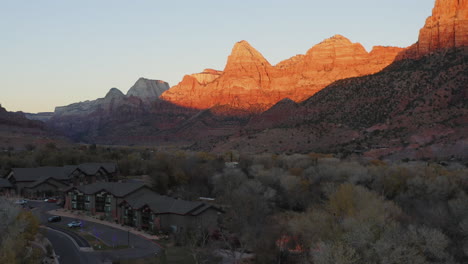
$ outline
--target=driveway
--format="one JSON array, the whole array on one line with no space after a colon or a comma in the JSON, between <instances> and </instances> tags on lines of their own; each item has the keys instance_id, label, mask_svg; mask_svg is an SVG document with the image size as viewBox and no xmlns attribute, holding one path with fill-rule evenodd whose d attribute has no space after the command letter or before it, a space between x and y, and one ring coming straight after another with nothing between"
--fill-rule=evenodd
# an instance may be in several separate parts
<instances>
[{"instance_id":1,"label":"driveway","mask_svg":"<svg viewBox=\"0 0 468 264\"><path fill-rule=\"evenodd\" d=\"M138 235L133 234L123 230L92 222L82 221L83 225L81 231L90 233L97 237L110 246L129 246L128 248L113 250L106 250L90 252L84 252L79 250L70 239L65 239L71 242L67 247L66 252L73 252L69 247L73 245L74 249L82 256L82 259L91 258L90 262L89 261L72 263L92 263L92 258L96 258L102 262L111 260L128 259L146 257L159 253L161 249L157 244L149 240ZM60 207L52 203L47 203L39 201L30 201L29 205L37 209L33 210L40 219L41 223L61 231L65 231L68 235L71 232L67 226L68 223L77 219L66 217L62 217L62 222L51 223L47 223L47 219L51 216L46 212ZM63 233L59 235L56 231L49 230L46 235L51 241L54 247L58 247L57 254L60 255L59 251L64 252L65 245L59 242L64 240ZM72 236L77 244L81 247L87 247L88 245L84 244L81 237L73 233ZM69 263L66 260L61 263Z\"/></svg>"}]
</instances>

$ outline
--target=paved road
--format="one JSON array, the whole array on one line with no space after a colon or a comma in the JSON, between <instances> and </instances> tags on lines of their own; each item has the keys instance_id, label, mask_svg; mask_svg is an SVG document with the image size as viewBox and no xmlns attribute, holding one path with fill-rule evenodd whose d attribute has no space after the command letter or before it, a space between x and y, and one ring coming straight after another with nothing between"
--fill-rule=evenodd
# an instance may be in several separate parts
<instances>
[{"instance_id":1,"label":"paved road","mask_svg":"<svg viewBox=\"0 0 468 264\"><path fill-rule=\"evenodd\" d=\"M75 254L80 254L82 258L74 258L74 262L70 263L97 263L106 262L110 260L127 259L137 258L150 256L160 252L161 248L156 244L140 236L118 229L113 228L108 226L92 222L83 221L82 231L89 232L98 237L110 246L116 246L123 245L127 246L130 241L130 247L125 249L88 252L79 251L70 239L66 239L71 243L60 243L63 239L64 235L54 231L48 231L46 236L50 239L58 255L60 255L59 251L64 252L61 254L69 254L73 255L72 250ZM58 208L56 204L42 202L30 201L29 205L39 209L34 210L42 223L60 231L64 231L75 239L76 243L81 247L88 247L89 244L82 238L69 230L66 224L76 219L66 217L62 217L62 221L55 223L47 223L47 219L51 216L45 212ZM69 263L68 261L63 261L60 263ZM75 262L84 260L86 262ZM73 245L73 249L69 248Z\"/></svg>"},{"instance_id":2,"label":"paved road","mask_svg":"<svg viewBox=\"0 0 468 264\"><path fill-rule=\"evenodd\" d=\"M59 262L63 264L84 264L89 263L93 264L102 263L100 256L98 254L91 252L83 252L78 249L73 242L66 236L59 232L53 230L47 229L46 232L46 237L49 239L53 246L56 254L59 256Z\"/></svg>"},{"instance_id":3,"label":"paved road","mask_svg":"<svg viewBox=\"0 0 468 264\"><path fill-rule=\"evenodd\" d=\"M73 238L79 247L91 247L87 240L82 237L69 229L70 228L66 228L60 225L54 224L46 224L46 226L50 228L61 232L64 233Z\"/></svg>"}]
</instances>

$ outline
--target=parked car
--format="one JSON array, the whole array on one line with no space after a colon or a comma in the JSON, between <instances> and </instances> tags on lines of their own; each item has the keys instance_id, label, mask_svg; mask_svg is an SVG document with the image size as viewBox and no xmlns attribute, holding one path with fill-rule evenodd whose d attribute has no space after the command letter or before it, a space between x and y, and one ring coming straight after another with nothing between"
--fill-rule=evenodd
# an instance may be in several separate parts
<instances>
[{"instance_id":1,"label":"parked car","mask_svg":"<svg viewBox=\"0 0 468 264\"><path fill-rule=\"evenodd\" d=\"M48 222L59 222L61 221L61 217L59 216L53 216L48 218Z\"/></svg>"},{"instance_id":2,"label":"parked car","mask_svg":"<svg viewBox=\"0 0 468 264\"><path fill-rule=\"evenodd\" d=\"M43 201L45 202L52 203L56 203L57 201L57 199L52 197L50 198L48 198Z\"/></svg>"},{"instance_id":3,"label":"parked car","mask_svg":"<svg viewBox=\"0 0 468 264\"><path fill-rule=\"evenodd\" d=\"M80 221L73 221L69 223L66 225L70 228L80 227L82 226L82 222Z\"/></svg>"},{"instance_id":4,"label":"parked car","mask_svg":"<svg viewBox=\"0 0 468 264\"><path fill-rule=\"evenodd\" d=\"M23 199L21 200L19 200L15 202L15 204L24 205L25 205L29 202L27 200Z\"/></svg>"}]
</instances>

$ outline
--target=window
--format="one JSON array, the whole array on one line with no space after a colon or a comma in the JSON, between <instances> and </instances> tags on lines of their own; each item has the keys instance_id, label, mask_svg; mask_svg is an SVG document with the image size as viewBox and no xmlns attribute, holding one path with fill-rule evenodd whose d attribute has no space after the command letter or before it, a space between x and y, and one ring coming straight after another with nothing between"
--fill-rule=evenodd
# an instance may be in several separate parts
<instances>
[{"instance_id":1,"label":"window","mask_svg":"<svg viewBox=\"0 0 468 264\"><path fill-rule=\"evenodd\" d=\"M111 203L112 199L112 196L108 195L107 197L106 195L106 203Z\"/></svg>"},{"instance_id":2,"label":"window","mask_svg":"<svg viewBox=\"0 0 468 264\"><path fill-rule=\"evenodd\" d=\"M97 213L98 212L104 212L105 200L105 198L101 196L97 196L95 200L95 205Z\"/></svg>"},{"instance_id":3,"label":"window","mask_svg":"<svg viewBox=\"0 0 468 264\"><path fill-rule=\"evenodd\" d=\"M77 195L75 193L72 198L72 200L76 200L77 199Z\"/></svg>"},{"instance_id":4,"label":"window","mask_svg":"<svg viewBox=\"0 0 468 264\"><path fill-rule=\"evenodd\" d=\"M110 213L111 211L111 206L105 206L105 211L106 213Z\"/></svg>"},{"instance_id":5,"label":"window","mask_svg":"<svg viewBox=\"0 0 468 264\"><path fill-rule=\"evenodd\" d=\"M77 209L77 205L76 202L72 202L72 209Z\"/></svg>"},{"instance_id":6,"label":"window","mask_svg":"<svg viewBox=\"0 0 468 264\"><path fill-rule=\"evenodd\" d=\"M86 202L90 202L90 197L91 199L90 195L86 195Z\"/></svg>"}]
</instances>

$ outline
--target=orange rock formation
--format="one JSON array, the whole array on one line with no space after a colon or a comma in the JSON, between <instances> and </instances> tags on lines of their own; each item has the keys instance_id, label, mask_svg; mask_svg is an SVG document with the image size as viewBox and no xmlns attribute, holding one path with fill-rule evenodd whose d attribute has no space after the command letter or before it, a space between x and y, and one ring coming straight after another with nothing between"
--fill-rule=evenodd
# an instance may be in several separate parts
<instances>
[{"instance_id":1,"label":"orange rock formation","mask_svg":"<svg viewBox=\"0 0 468 264\"><path fill-rule=\"evenodd\" d=\"M418 42L410 47L398 57L401 58L418 58L429 53L440 49L457 47L468 46L468 0L436 0L435 6L432 12L432 16L428 17L424 26L420 31Z\"/></svg>"},{"instance_id":2,"label":"orange rock formation","mask_svg":"<svg viewBox=\"0 0 468 264\"><path fill-rule=\"evenodd\" d=\"M306 99L336 80L366 75L378 72L391 63L402 49L394 47L375 47L369 54L361 44L352 42L343 36L336 35L311 48L305 55L298 55L272 66L263 56L246 41L241 41L235 44L227 61L224 71L206 70L201 73L186 75L180 83L163 93L161 98L181 106L199 109L205 109L222 105L230 108L247 110L251 112L258 112L263 111L286 97L298 102Z\"/></svg>"}]
</instances>

